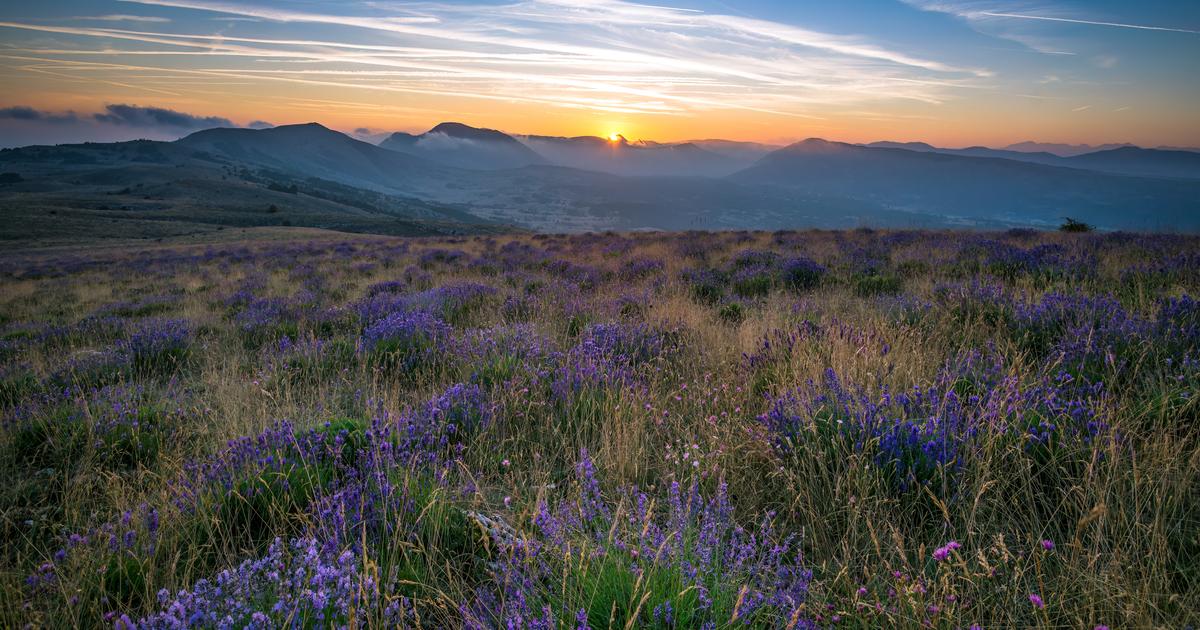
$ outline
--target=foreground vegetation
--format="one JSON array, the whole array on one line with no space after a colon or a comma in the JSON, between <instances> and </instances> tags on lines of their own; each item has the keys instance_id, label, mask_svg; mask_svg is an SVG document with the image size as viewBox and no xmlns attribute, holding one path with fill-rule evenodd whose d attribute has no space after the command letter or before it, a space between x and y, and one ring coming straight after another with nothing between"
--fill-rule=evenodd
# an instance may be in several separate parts
<instances>
[{"instance_id":1,"label":"foreground vegetation","mask_svg":"<svg viewBox=\"0 0 1200 630\"><path fill-rule=\"evenodd\" d=\"M1184 626L1200 611L1200 424L1200 238L1109 234L858 232L703 233L272 242L144 249L125 253L11 254L0 260L0 523L6 543L0 563L0 626L393 626L407 627L536 628Z\"/></svg>"}]
</instances>

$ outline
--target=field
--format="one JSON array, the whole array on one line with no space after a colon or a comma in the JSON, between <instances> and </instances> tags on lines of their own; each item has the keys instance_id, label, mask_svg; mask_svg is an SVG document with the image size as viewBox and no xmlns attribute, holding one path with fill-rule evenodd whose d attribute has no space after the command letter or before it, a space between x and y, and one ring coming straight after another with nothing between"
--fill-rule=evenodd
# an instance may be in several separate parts
<instances>
[{"instance_id":1,"label":"field","mask_svg":"<svg viewBox=\"0 0 1200 630\"><path fill-rule=\"evenodd\" d=\"M0 258L0 627L262 627L393 626L421 628L1183 627L1200 621L1200 238L1124 233L861 231L326 238L10 252Z\"/></svg>"}]
</instances>

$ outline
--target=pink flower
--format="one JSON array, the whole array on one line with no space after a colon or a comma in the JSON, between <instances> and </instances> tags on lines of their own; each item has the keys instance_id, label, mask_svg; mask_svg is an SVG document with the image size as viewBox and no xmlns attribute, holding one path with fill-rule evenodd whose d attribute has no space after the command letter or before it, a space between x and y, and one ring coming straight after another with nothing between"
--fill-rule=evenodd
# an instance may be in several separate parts
<instances>
[{"instance_id":1,"label":"pink flower","mask_svg":"<svg viewBox=\"0 0 1200 630\"><path fill-rule=\"evenodd\" d=\"M1043 599L1039 595L1035 593L1031 593L1029 596L1029 600L1034 607L1040 609L1044 609L1045 605Z\"/></svg>"},{"instance_id":2,"label":"pink flower","mask_svg":"<svg viewBox=\"0 0 1200 630\"><path fill-rule=\"evenodd\" d=\"M1055 548L1055 544L1053 540L1047 539L1043 539L1041 542L1041 546L1046 550L1052 550Z\"/></svg>"},{"instance_id":3,"label":"pink flower","mask_svg":"<svg viewBox=\"0 0 1200 630\"><path fill-rule=\"evenodd\" d=\"M959 549L961 545L955 541L950 541L945 546L935 549L932 556L938 561L944 561L948 558L951 551Z\"/></svg>"}]
</instances>

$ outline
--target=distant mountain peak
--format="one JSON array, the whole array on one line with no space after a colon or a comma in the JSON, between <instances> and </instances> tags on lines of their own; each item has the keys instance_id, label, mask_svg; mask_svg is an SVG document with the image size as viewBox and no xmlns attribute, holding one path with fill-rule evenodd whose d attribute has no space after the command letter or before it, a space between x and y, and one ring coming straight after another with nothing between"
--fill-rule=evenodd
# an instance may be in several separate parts
<instances>
[{"instance_id":1,"label":"distant mountain peak","mask_svg":"<svg viewBox=\"0 0 1200 630\"><path fill-rule=\"evenodd\" d=\"M1055 143L1025 141L1009 145L1004 149L1021 152L1046 152L1062 157L1072 157L1078 155L1128 146L1135 146L1128 143L1113 143L1098 145Z\"/></svg>"},{"instance_id":2,"label":"distant mountain peak","mask_svg":"<svg viewBox=\"0 0 1200 630\"><path fill-rule=\"evenodd\" d=\"M405 132L393 132L384 139L381 143L410 142L415 142L419 136Z\"/></svg>"},{"instance_id":3,"label":"distant mountain peak","mask_svg":"<svg viewBox=\"0 0 1200 630\"><path fill-rule=\"evenodd\" d=\"M813 137L792 144L781 150L790 153L823 153L827 154L840 153L844 153L859 149L863 149L863 147L852 145L845 143L826 140L822 138Z\"/></svg>"},{"instance_id":4,"label":"distant mountain peak","mask_svg":"<svg viewBox=\"0 0 1200 630\"><path fill-rule=\"evenodd\" d=\"M479 128L457 122L441 122L424 135L441 134L455 138L489 142L518 143L514 138L500 131L486 128Z\"/></svg>"},{"instance_id":5,"label":"distant mountain peak","mask_svg":"<svg viewBox=\"0 0 1200 630\"><path fill-rule=\"evenodd\" d=\"M328 133L342 135L341 133L333 130L317 122L309 122L286 125L281 125L269 128L250 130L259 133L274 135L286 135L294 133Z\"/></svg>"},{"instance_id":6,"label":"distant mountain peak","mask_svg":"<svg viewBox=\"0 0 1200 630\"><path fill-rule=\"evenodd\" d=\"M937 150L937 148L925 142L906 142L884 141L878 141L863 145L872 148L896 148L916 151L931 152Z\"/></svg>"},{"instance_id":7,"label":"distant mountain peak","mask_svg":"<svg viewBox=\"0 0 1200 630\"><path fill-rule=\"evenodd\" d=\"M416 135L403 132L395 132L378 144L381 148L419 156L445 165L474 170L499 170L546 163L544 159L534 151L511 136L493 129L478 128L457 122L441 122L424 134Z\"/></svg>"}]
</instances>

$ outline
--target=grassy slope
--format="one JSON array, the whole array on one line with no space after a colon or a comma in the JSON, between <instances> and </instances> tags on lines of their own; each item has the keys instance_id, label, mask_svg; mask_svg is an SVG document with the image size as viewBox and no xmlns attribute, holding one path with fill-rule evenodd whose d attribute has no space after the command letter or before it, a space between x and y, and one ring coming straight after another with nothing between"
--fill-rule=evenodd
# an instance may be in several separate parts
<instances>
[{"instance_id":1,"label":"grassy slope","mask_svg":"<svg viewBox=\"0 0 1200 630\"><path fill-rule=\"evenodd\" d=\"M500 228L456 208L258 168L247 168L166 143L123 143L112 145L80 145L76 147L34 147L0 153L0 171L23 173L21 182L0 185L0 240L20 245L102 241L114 239L144 240L213 234L228 228L296 226L402 236L496 231Z\"/></svg>"}]
</instances>

